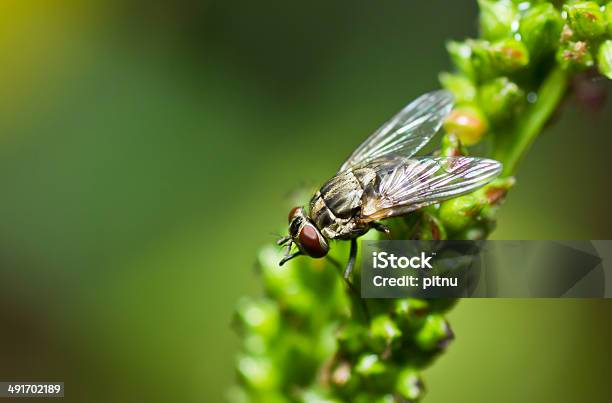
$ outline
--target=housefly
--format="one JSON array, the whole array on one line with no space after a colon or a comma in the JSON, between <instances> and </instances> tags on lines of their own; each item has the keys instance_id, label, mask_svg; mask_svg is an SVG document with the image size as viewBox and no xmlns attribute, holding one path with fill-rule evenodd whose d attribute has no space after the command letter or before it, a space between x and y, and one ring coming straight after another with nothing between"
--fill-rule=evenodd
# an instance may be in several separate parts
<instances>
[{"instance_id":1,"label":"housefly","mask_svg":"<svg viewBox=\"0 0 612 403\"><path fill-rule=\"evenodd\" d=\"M295 207L289 212L289 234L277 241L278 245L286 245L287 252L280 265L300 255L320 258L328 255L330 240L351 240L349 259L343 275L347 282L354 265L357 252L357 238L373 228L387 234L390 230L379 221L388 218L401 216L420 208L471 192L494 179L501 172L501 164L495 160L466 157L413 157L417 152L429 142L439 129L453 105L453 97L449 92L442 90L426 93L408 105L365 140L342 165L336 174L315 193L307 208ZM297 250L291 254L292 245L297 245Z\"/></svg>"}]
</instances>

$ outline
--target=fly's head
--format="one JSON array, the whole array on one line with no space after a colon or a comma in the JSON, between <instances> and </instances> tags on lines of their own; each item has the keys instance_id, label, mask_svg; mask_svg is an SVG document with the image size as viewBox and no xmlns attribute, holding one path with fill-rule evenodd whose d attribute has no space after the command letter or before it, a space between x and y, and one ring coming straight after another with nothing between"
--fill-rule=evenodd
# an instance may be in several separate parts
<instances>
[{"instance_id":1,"label":"fly's head","mask_svg":"<svg viewBox=\"0 0 612 403\"><path fill-rule=\"evenodd\" d=\"M286 262L291 259L302 254L315 258L319 258L323 257L328 253L329 247L327 241L319 230L305 213L303 207L295 207L290 212L288 216L289 226L289 235L280 239L278 242L279 245L287 244L287 254L278 264L282 266ZM292 243L299 247L297 252L290 254Z\"/></svg>"}]
</instances>

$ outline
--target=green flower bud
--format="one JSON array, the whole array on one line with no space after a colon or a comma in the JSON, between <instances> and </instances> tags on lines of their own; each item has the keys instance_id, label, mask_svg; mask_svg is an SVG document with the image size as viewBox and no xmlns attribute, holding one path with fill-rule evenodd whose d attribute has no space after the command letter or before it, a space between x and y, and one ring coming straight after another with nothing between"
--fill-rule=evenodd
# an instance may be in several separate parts
<instances>
[{"instance_id":1,"label":"green flower bud","mask_svg":"<svg viewBox=\"0 0 612 403\"><path fill-rule=\"evenodd\" d=\"M409 298L403 299L396 299L394 302L394 312L400 322L406 320L410 322L417 318L424 318L428 311L428 302L421 299Z\"/></svg>"},{"instance_id":2,"label":"green flower bud","mask_svg":"<svg viewBox=\"0 0 612 403\"><path fill-rule=\"evenodd\" d=\"M456 239L476 240L485 239L490 232L495 228L497 210L504 199L507 192L515 183L515 179L512 177L498 178L485 186L472 193L471 196L475 197L482 207L469 223L458 232L453 235Z\"/></svg>"},{"instance_id":3,"label":"green flower bud","mask_svg":"<svg viewBox=\"0 0 612 403\"><path fill-rule=\"evenodd\" d=\"M266 339L264 336L257 334L246 334L243 339L243 347L245 352L254 355L261 355L266 353L269 349L270 343L269 344L270 339Z\"/></svg>"},{"instance_id":4,"label":"green flower bud","mask_svg":"<svg viewBox=\"0 0 612 403\"><path fill-rule=\"evenodd\" d=\"M476 96L476 88L472 82L466 77L458 74L440 73L439 80L442 86L453 93L456 103L461 103L472 102Z\"/></svg>"},{"instance_id":5,"label":"green flower bud","mask_svg":"<svg viewBox=\"0 0 612 403\"><path fill-rule=\"evenodd\" d=\"M498 178L494 180L485 186L479 189L472 194L479 199L483 204L492 205L492 206L500 204L503 200L509 189L510 189L515 185L516 181L514 177L507 177L503 178Z\"/></svg>"},{"instance_id":6,"label":"green flower bud","mask_svg":"<svg viewBox=\"0 0 612 403\"><path fill-rule=\"evenodd\" d=\"M607 40L600 45L598 53L598 69L601 74L605 76L609 79L612 79L612 40Z\"/></svg>"},{"instance_id":7,"label":"green flower bud","mask_svg":"<svg viewBox=\"0 0 612 403\"><path fill-rule=\"evenodd\" d=\"M427 301L425 300L413 298L395 299L393 312L399 326L405 333L409 334L421 328L428 315L430 303L434 303L434 300Z\"/></svg>"},{"instance_id":8,"label":"green flower bud","mask_svg":"<svg viewBox=\"0 0 612 403\"><path fill-rule=\"evenodd\" d=\"M502 121L516 114L524 98L524 93L518 86L506 77L501 77L488 82L480 87L479 96L479 103L483 111L491 121Z\"/></svg>"},{"instance_id":9,"label":"green flower bud","mask_svg":"<svg viewBox=\"0 0 612 403\"><path fill-rule=\"evenodd\" d=\"M349 353L355 353L361 351L365 345L365 341L367 336L363 327L355 322L349 322L339 329L336 336L339 344L340 350Z\"/></svg>"},{"instance_id":10,"label":"green flower bud","mask_svg":"<svg viewBox=\"0 0 612 403\"><path fill-rule=\"evenodd\" d=\"M342 361L334 368L331 374L331 380L334 385L339 386L344 386L350 382L351 378L351 367L350 362Z\"/></svg>"},{"instance_id":11,"label":"green flower bud","mask_svg":"<svg viewBox=\"0 0 612 403\"><path fill-rule=\"evenodd\" d=\"M470 59L474 73L473 81L478 82L494 76L496 75L496 73L492 58L495 53L492 50L489 42L481 40L471 40L470 38L467 42L471 50L471 55Z\"/></svg>"},{"instance_id":12,"label":"green flower bud","mask_svg":"<svg viewBox=\"0 0 612 403\"><path fill-rule=\"evenodd\" d=\"M402 333L393 320L387 315L379 315L372 320L370 326L370 336L375 349L379 352L383 350L401 337Z\"/></svg>"},{"instance_id":13,"label":"green flower bud","mask_svg":"<svg viewBox=\"0 0 612 403\"><path fill-rule=\"evenodd\" d=\"M466 42L449 41L446 45L447 50L456 68L466 76L473 79L475 78L475 73L471 58L472 58L472 49Z\"/></svg>"},{"instance_id":14,"label":"green flower bud","mask_svg":"<svg viewBox=\"0 0 612 403\"><path fill-rule=\"evenodd\" d=\"M474 241L478 240L482 240L486 238L489 232L488 226L484 223L480 222L472 226L467 227L456 235L456 238L466 240L470 240Z\"/></svg>"},{"instance_id":15,"label":"green flower bud","mask_svg":"<svg viewBox=\"0 0 612 403\"><path fill-rule=\"evenodd\" d=\"M395 390L400 396L409 401L416 401L423 397L425 392L425 388L417 370L411 368L407 368L399 372L396 382Z\"/></svg>"},{"instance_id":16,"label":"green flower bud","mask_svg":"<svg viewBox=\"0 0 612 403\"><path fill-rule=\"evenodd\" d=\"M563 25L563 20L557 9L550 2L546 2L533 6L527 10L520 20L519 27L519 32L521 39L528 49L532 59L536 59L541 57L556 49Z\"/></svg>"},{"instance_id":17,"label":"green flower bud","mask_svg":"<svg viewBox=\"0 0 612 403\"><path fill-rule=\"evenodd\" d=\"M428 351L445 348L454 337L454 335L449 325L441 315L429 315L426 320L422 328L418 332L415 337L416 344L423 350Z\"/></svg>"},{"instance_id":18,"label":"green flower bud","mask_svg":"<svg viewBox=\"0 0 612 403\"><path fill-rule=\"evenodd\" d=\"M456 42L452 41L447 43L447 49L456 67L461 72L471 80L475 82L496 75L492 65L490 44L486 41L469 39L464 42Z\"/></svg>"},{"instance_id":19,"label":"green flower bud","mask_svg":"<svg viewBox=\"0 0 612 403\"><path fill-rule=\"evenodd\" d=\"M281 250L272 246L268 246L260 252L258 261L264 282L265 289L268 295L272 298L277 299L282 306L294 312L301 313L309 312L315 299L312 293L305 289L300 278L300 265L308 265L302 270L310 270L312 264L316 264L314 260L310 259L295 259L291 261L285 266L279 268L278 263L283 256Z\"/></svg>"},{"instance_id":20,"label":"green flower bud","mask_svg":"<svg viewBox=\"0 0 612 403\"><path fill-rule=\"evenodd\" d=\"M462 143L469 146L478 143L485 134L488 128L488 123L483 113L476 106L464 106L454 109L448 116L444 123L444 128L447 133L453 133L457 135Z\"/></svg>"},{"instance_id":21,"label":"green flower bud","mask_svg":"<svg viewBox=\"0 0 612 403\"><path fill-rule=\"evenodd\" d=\"M309 374L319 365L321 357L325 355L324 351L317 349L321 346L312 343L312 336L286 326L283 330L283 335L270 346L270 350L274 352L276 366L282 370L282 377L284 382L291 382L302 383L309 378ZM294 365L297 361L301 365Z\"/></svg>"},{"instance_id":22,"label":"green flower bud","mask_svg":"<svg viewBox=\"0 0 612 403\"><path fill-rule=\"evenodd\" d=\"M589 39L597 37L605 33L607 29L607 24L606 19L599 6L595 1L586 1L584 2L577 2L569 5L565 5L563 9L566 14L570 26L578 38Z\"/></svg>"},{"instance_id":23,"label":"green flower bud","mask_svg":"<svg viewBox=\"0 0 612 403\"><path fill-rule=\"evenodd\" d=\"M480 11L480 20L479 18L481 36L485 39L490 40L497 40L511 35L513 22L518 18L518 10L515 4L509 1L478 0Z\"/></svg>"},{"instance_id":24,"label":"green flower bud","mask_svg":"<svg viewBox=\"0 0 612 403\"><path fill-rule=\"evenodd\" d=\"M239 300L236 309L236 314L239 324L243 326L245 330L264 336L270 337L276 334L280 326L280 318L278 308L274 301L265 299L260 300L256 300L246 297Z\"/></svg>"},{"instance_id":25,"label":"green flower bud","mask_svg":"<svg viewBox=\"0 0 612 403\"><path fill-rule=\"evenodd\" d=\"M463 156L467 155L467 151L461 142L458 136L454 133L447 133L442 137L441 144L441 156L450 157Z\"/></svg>"},{"instance_id":26,"label":"green flower bud","mask_svg":"<svg viewBox=\"0 0 612 403\"><path fill-rule=\"evenodd\" d=\"M279 373L271 361L265 357L258 357L244 356L239 358L237 367L239 376L244 383L254 389L267 390L272 390L276 388L279 383Z\"/></svg>"},{"instance_id":27,"label":"green flower bud","mask_svg":"<svg viewBox=\"0 0 612 403\"><path fill-rule=\"evenodd\" d=\"M592 67L594 64L593 57L590 51L587 42L581 41L577 42L571 42L560 47L556 56L557 61L564 70L577 71Z\"/></svg>"},{"instance_id":28,"label":"green flower bud","mask_svg":"<svg viewBox=\"0 0 612 403\"><path fill-rule=\"evenodd\" d=\"M480 220L479 224L486 233L485 235L487 235L495 229L496 225L496 220L497 212L499 209L499 205L486 205L480 212L479 216ZM477 238L478 235L474 232L475 240L478 239L483 239L481 238ZM465 235L467 236L471 235L466 233Z\"/></svg>"},{"instance_id":29,"label":"green flower bud","mask_svg":"<svg viewBox=\"0 0 612 403\"><path fill-rule=\"evenodd\" d=\"M377 354L363 354L359 359L355 367L355 371L359 374L366 377L380 375L384 373L386 369L385 365Z\"/></svg>"},{"instance_id":30,"label":"green flower bud","mask_svg":"<svg viewBox=\"0 0 612 403\"><path fill-rule=\"evenodd\" d=\"M469 194L451 199L440 204L439 217L443 224L449 231L456 232L460 231L476 220L478 214L483 207L483 203L475 196Z\"/></svg>"},{"instance_id":31,"label":"green flower bud","mask_svg":"<svg viewBox=\"0 0 612 403\"><path fill-rule=\"evenodd\" d=\"M575 36L573 30L568 26L570 25L565 24L561 32L560 41L562 43L567 43L575 39Z\"/></svg>"},{"instance_id":32,"label":"green flower bud","mask_svg":"<svg viewBox=\"0 0 612 403\"><path fill-rule=\"evenodd\" d=\"M503 39L492 44L489 51L493 68L503 73L510 73L529 65L529 52L526 46L521 42L514 39Z\"/></svg>"}]
</instances>

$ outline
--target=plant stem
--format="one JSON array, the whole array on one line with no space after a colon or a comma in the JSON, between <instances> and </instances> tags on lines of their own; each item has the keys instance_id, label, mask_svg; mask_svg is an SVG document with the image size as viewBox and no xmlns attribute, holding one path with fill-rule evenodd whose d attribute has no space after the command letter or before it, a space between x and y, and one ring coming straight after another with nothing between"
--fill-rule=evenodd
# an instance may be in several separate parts
<instances>
[{"instance_id":1,"label":"plant stem","mask_svg":"<svg viewBox=\"0 0 612 403\"><path fill-rule=\"evenodd\" d=\"M508 176L514 174L518 164L557 108L566 91L568 80L568 74L559 67L555 67L549 74L542 84L538 92L536 101L523 116L518 125L515 133L513 142L505 153L502 161L504 164L503 175Z\"/></svg>"}]
</instances>

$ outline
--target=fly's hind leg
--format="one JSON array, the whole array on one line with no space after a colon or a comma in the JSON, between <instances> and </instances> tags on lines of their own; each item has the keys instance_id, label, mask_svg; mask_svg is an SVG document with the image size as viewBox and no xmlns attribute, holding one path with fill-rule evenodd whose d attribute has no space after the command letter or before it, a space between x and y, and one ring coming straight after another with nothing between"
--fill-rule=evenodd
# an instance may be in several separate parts
<instances>
[{"instance_id":1,"label":"fly's hind leg","mask_svg":"<svg viewBox=\"0 0 612 403\"><path fill-rule=\"evenodd\" d=\"M351 274L356 260L357 252L357 242L356 238L352 238L351 241L350 251L349 255L349 259L346 267L343 276L345 280L349 281L350 275Z\"/></svg>"},{"instance_id":2,"label":"fly's hind leg","mask_svg":"<svg viewBox=\"0 0 612 403\"><path fill-rule=\"evenodd\" d=\"M383 224L379 222L374 222L373 221L372 226L374 229L387 235L389 235L391 231L388 227Z\"/></svg>"},{"instance_id":3,"label":"fly's hind leg","mask_svg":"<svg viewBox=\"0 0 612 403\"><path fill-rule=\"evenodd\" d=\"M349 260L343 274L342 272L342 268L339 262L327 254L327 259L339 270L339 274L341 274L352 296L360 305L362 309L364 318L365 318L366 322L370 321L369 309L368 308L365 300L361 298L360 292L353 285L349 278L355 263L357 252L357 243L356 239L351 239L351 246Z\"/></svg>"}]
</instances>

